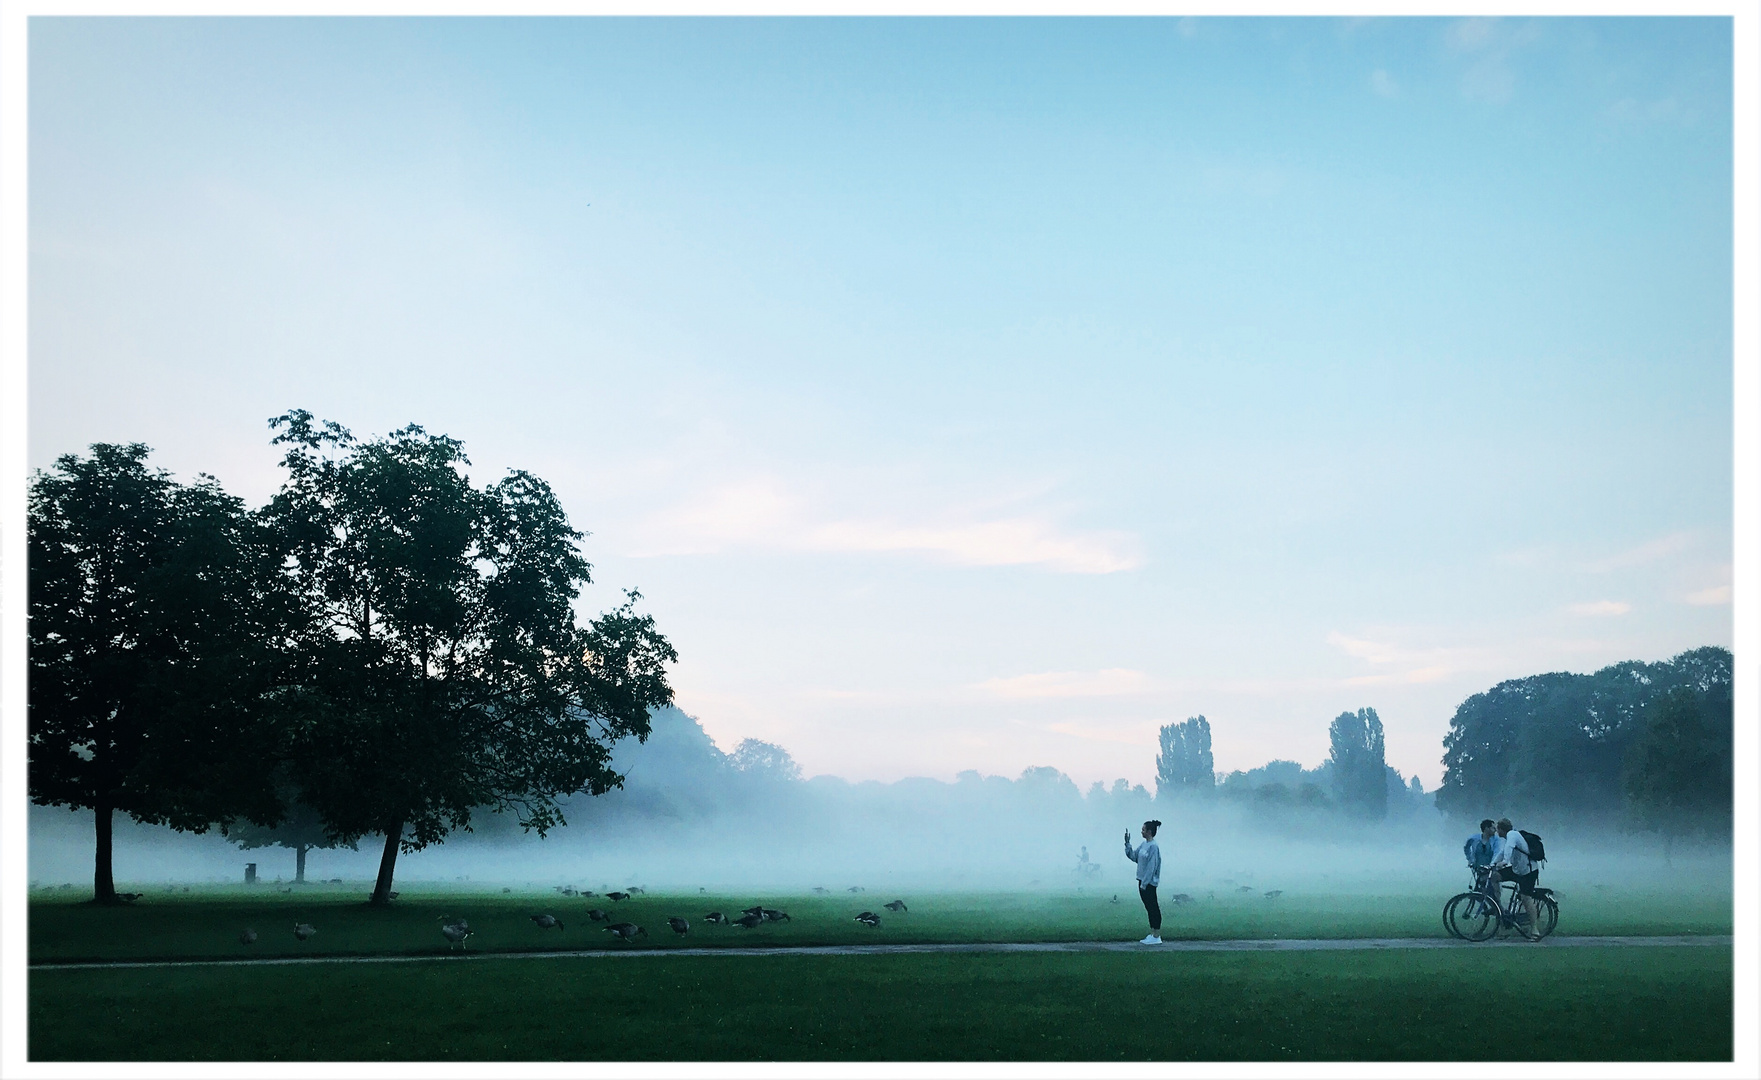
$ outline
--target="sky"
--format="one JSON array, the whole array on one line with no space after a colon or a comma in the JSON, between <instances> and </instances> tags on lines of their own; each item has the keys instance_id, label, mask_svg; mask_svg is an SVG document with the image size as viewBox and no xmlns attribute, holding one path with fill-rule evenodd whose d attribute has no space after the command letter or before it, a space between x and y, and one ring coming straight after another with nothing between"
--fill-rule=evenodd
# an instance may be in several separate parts
<instances>
[{"instance_id":1,"label":"sky","mask_svg":"<svg viewBox=\"0 0 1761 1080\"><path fill-rule=\"evenodd\" d=\"M497 19L33 19L30 31L29 458L35 468L96 442L144 441L182 479L206 471L254 503L281 481L266 420L297 406L370 435L415 422L463 440L480 482L523 467L555 485L595 567L584 616L635 588L679 651L677 699L727 749L746 736L781 743L810 774L881 780L1054 765L1077 779L1153 783L1158 726L1204 714L1220 770L1325 759L1331 717L1368 705L1385 722L1389 764L1435 787L1448 720L1463 699L1504 679L1731 644L1732 426L1731 35L1726 19L501 20Z\"/></svg>"}]
</instances>

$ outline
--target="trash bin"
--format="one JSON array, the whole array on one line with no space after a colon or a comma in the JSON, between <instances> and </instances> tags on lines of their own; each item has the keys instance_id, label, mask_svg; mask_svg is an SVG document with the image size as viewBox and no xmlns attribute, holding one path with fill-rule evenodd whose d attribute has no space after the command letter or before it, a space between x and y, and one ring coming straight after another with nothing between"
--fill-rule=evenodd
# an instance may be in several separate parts
<instances>
[{"instance_id":1,"label":"trash bin","mask_svg":"<svg viewBox=\"0 0 1761 1080\"><path fill-rule=\"evenodd\" d=\"M257 883L257 863L247 863L245 869L245 883L248 885Z\"/></svg>"}]
</instances>

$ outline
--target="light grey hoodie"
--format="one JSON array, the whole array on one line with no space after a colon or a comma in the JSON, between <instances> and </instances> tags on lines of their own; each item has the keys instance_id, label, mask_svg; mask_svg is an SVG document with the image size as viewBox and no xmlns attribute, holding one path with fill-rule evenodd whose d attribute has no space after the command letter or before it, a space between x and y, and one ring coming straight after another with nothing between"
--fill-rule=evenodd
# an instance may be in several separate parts
<instances>
[{"instance_id":1,"label":"light grey hoodie","mask_svg":"<svg viewBox=\"0 0 1761 1080\"><path fill-rule=\"evenodd\" d=\"M1161 859L1159 847L1155 839L1151 839L1134 849L1127 838L1125 845L1125 855L1137 864L1136 876L1140 886L1159 886Z\"/></svg>"}]
</instances>

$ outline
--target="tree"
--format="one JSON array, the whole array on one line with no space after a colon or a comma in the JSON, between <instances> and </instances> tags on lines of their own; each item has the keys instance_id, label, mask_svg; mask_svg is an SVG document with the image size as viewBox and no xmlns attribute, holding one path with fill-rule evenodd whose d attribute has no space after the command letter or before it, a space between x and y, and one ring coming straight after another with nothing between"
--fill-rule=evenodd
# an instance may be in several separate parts
<instances>
[{"instance_id":1,"label":"tree","mask_svg":"<svg viewBox=\"0 0 1761 1080\"><path fill-rule=\"evenodd\" d=\"M147 464L147 446L97 444L87 458L67 454L31 480L28 516L29 600L29 786L33 802L92 809L95 821L94 900L116 902L111 851L114 813L197 833L237 815L272 821L281 810L267 779L276 748L263 705L277 667L278 603L269 587L274 556L265 533L210 476L186 486Z\"/></svg>"},{"instance_id":2,"label":"tree","mask_svg":"<svg viewBox=\"0 0 1761 1080\"><path fill-rule=\"evenodd\" d=\"M1214 763L1211 747L1211 732L1207 719L1202 714L1177 724L1164 725L1160 729L1161 752L1157 758L1157 797L1161 798L1176 792L1208 791L1215 786Z\"/></svg>"},{"instance_id":3,"label":"tree","mask_svg":"<svg viewBox=\"0 0 1761 1080\"><path fill-rule=\"evenodd\" d=\"M307 857L309 850L343 847L356 850L355 841L343 841L329 834L320 813L301 799L291 785L284 785L281 792L285 815L273 825L261 825L247 821L236 822L225 829L226 835L243 850L276 846L294 850L296 854L295 883L304 883Z\"/></svg>"},{"instance_id":4,"label":"tree","mask_svg":"<svg viewBox=\"0 0 1761 1080\"><path fill-rule=\"evenodd\" d=\"M1627 783L1633 745L1648 730L1654 713L1677 688L1693 696L1713 734L1710 743L1720 754L1708 779L1717 790L1729 790L1732 658L1728 650L1710 647L1688 651L1662 663L1620 662L1590 674L1554 673L1509 680L1468 698L1456 711L1445 739L1445 776L1435 799L1440 810L1475 821L1495 806L1509 813L1602 820L1631 816L1634 789Z\"/></svg>"},{"instance_id":5,"label":"tree","mask_svg":"<svg viewBox=\"0 0 1761 1080\"><path fill-rule=\"evenodd\" d=\"M1330 757L1335 800L1345 809L1360 816L1376 820L1384 818L1387 812L1387 791L1384 728L1373 708L1364 708L1355 713L1341 713L1330 725Z\"/></svg>"},{"instance_id":6,"label":"tree","mask_svg":"<svg viewBox=\"0 0 1761 1080\"><path fill-rule=\"evenodd\" d=\"M650 710L672 701L664 667L677 656L629 591L623 604L580 627L572 606L592 569L577 550L580 539L548 485L522 470L480 490L470 484L462 443L412 425L371 441L357 441L345 428L298 409L272 420L288 478L266 511L290 551L285 578L310 616L299 645L290 777L336 839L353 840L373 832L386 838L373 903L388 903L397 855L441 842L483 808L515 814L522 828L544 834L563 820L557 798L581 791L595 796L622 784L610 765L611 745L621 737L646 738Z\"/></svg>"},{"instance_id":7,"label":"tree","mask_svg":"<svg viewBox=\"0 0 1761 1080\"><path fill-rule=\"evenodd\" d=\"M796 781L801 778L801 770L788 751L780 746L753 738L749 738L742 741L729 756L734 767L740 772L766 780L783 782Z\"/></svg>"},{"instance_id":8,"label":"tree","mask_svg":"<svg viewBox=\"0 0 1761 1080\"><path fill-rule=\"evenodd\" d=\"M1682 686L1671 689L1650 712L1644 727L1627 749L1623 780L1634 816L1658 828L1664 834L1666 857L1671 850L1677 832L1709 824L1721 832L1728 828L1731 803L1729 732L1719 730L1716 704L1710 711L1691 687Z\"/></svg>"}]
</instances>

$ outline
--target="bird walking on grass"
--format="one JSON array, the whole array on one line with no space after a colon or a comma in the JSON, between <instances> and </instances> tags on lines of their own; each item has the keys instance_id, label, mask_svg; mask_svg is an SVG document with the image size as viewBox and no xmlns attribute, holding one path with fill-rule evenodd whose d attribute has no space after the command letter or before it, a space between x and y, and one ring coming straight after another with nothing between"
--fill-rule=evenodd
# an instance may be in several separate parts
<instances>
[{"instance_id":1,"label":"bird walking on grass","mask_svg":"<svg viewBox=\"0 0 1761 1080\"><path fill-rule=\"evenodd\" d=\"M455 945L468 949L466 939L474 933L463 919L456 923L443 925L440 930L449 942L449 950Z\"/></svg>"},{"instance_id":2,"label":"bird walking on grass","mask_svg":"<svg viewBox=\"0 0 1761 1080\"><path fill-rule=\"evenodd\" d=\"M792 921L787 912L776 909L762 908L760 914L763 920L769 922L779 922Z\"/></svg>"},{"instance_id":3,"label":"bird walking on grass","mask_svg":"<svg viewBox=\"0 0 1761 1080\"><path fill-rule=\"evenodd\" d=\"M293 930L293 934L299 941L304 942L308 940L317 933L317 929L309 923L295 923Z\"/></svg>"},{"instance_id":4,"label":"bird walking on grass","mask_svg":"<svg viewBox=\"0 0 1761 1080\"><path fill-rule=\"evenodd\" d=\"M909 911L904 901L900 900L895 900L884 905L885 908L896 913Z\"/></svg>"},{"instance_id":5,"label":"bird walking on grass","mask_svg":"<svg viewBox=\"0 0 1761 1080\"><path fill-rule=\"evenodd\" d=\"M624 891L613 891L606 894L607 898L615 902L624 900L629 898L631 894Z\"/></svg>"},{"instance_id":6,"label":"bird walking on grass","mask_svg":"<svg viewBox=\"0 0 1761 1080\"><path fill-rule=\"evenodd\" d=\"M860 922L872 928L876 928L880 925L881 919L879 915L870 911L863 911L855 917L854 921Z\"/></svg>"},{"instance_id":7,"label":"bird walking on grass","mask_svg":"<svg viewBox=\"0 0 1761 1080\"><path fill-rule=\"evenodd\" d=\"M758 916L762 919L763 911L762 905L754 905L742 910L743 914Z\"/></svg>"},{"instance_id":8,"label":"bird walking on grass","mask_svg":"<svg viewBox=\"0 0 1761 1080\"><path fill-rule=\"evenodd\" d=\"M1269 899L1275 899L1282 895L1282 890L1271 890L1264 893L1264 898Z\"/></svg>"},{"instance_id":9,"label":"bird walking on grass","mask_svg":"<svg viewBox=\"0 0 1761 1080\"><path fill-rule=\"evenodd\" d=\"M621 922L604 928L608 932L627 942L632 940L637 936L647 936L646 930L638 925L626 922Z\"/></svg>"},{"instance_id":10,"label":"bird walking on grass","mask_svg":"<svg viewBox=\"0 0 1761 1080\"><path fill-rule=\"evenodd\" d=\"M588 910L587 914L590 920L594 922L606 922L610 920L609 913L601 909L596 908Z\"/></svg>"},{"instance_id":11,"label":"bird walking on grass","mask_svg":"<svg viewBox=\"0 0 1761 1080\"><path fill-rule=\"evenodd\" d=\"M549 914L536 914L528 917L541 929L549 929L553 927L560 931L564 929L564 924L553 916Z\"/></svg>"},{"instance_id":12,"label":"bird walking on grass","mask_svg":"<svg viewBox=\"0 0 1761 1080\"><path fill-rule=\"evenodd\" d=\"M689 928L689 924L687 920L681 917L673 916L667 919L668 924L673 931L679 935L683 935L687 933Z\"/></svg>"},{"instance_id":13,"label":"bird walking on grass","mask_svg":"<svg viewBox=\"0 0 1761 1080\"><path fill-rule=\"evenodd\" d=\"M730 921L720 911L713 911L703 915L703 921L712 924L726 924Z\"/></svg>"},{"instance_id":14,"label":"bird walking on grass","mask_svg":"<svg viewBox=\"0 0 1761 1080\"><path fill-rule=\"evenodd\" d=\"M732 921L732 925L737 925L747 929L755 928L762 923L763 919L761 915L749 913L740 918Z\"/></svg>"}]
</instances>

